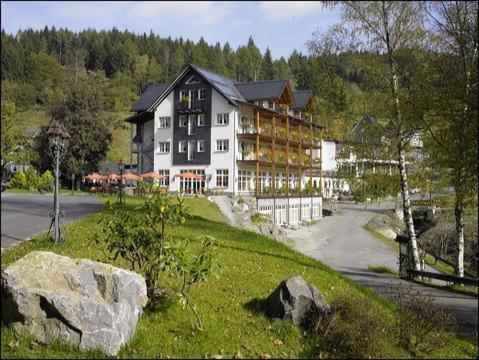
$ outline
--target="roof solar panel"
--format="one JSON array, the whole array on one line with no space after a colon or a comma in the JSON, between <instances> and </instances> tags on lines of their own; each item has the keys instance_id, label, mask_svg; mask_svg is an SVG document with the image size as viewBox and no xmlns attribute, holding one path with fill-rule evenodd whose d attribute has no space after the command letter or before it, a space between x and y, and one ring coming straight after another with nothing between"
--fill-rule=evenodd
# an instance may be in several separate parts
<instances>
[{"instance_id":1,"label":"roof solar panel","mask_svg":"<svg viewBox=\"0 0 479 360\"><path fill-rule=\"evenodd\" d=\"M235 96L235 94L231 89L226 86L222 84L216 84L217 87L222 91L228 95L233 96Z\"/></svg>"},{"instance_id":2,"label":"roof solar panel","mask_svg":"<svg viewBox=\"0 0 479 360\"><path fill-rule=\"evenodd\" d=\"M212 81L214 81L222 84L226 84L224 80L219 77L219 76L215 74L210 72L203 69L199 69L200 72L207 78Z\"/></svg>"}]
</instances>

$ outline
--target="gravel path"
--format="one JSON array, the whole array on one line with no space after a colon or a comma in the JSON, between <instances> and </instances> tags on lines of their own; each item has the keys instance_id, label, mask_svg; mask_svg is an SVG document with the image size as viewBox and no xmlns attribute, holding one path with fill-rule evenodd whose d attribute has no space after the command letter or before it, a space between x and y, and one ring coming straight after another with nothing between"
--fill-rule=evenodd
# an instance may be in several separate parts
<instances>
[{"instance_id":1,"label":"gravel path","mask_svg":"<svg viewBox=\"0 0 479 360\"><path fill-rule=\"evenodd\" d=\"M369 270L367 266L386 266L397 271L398 267L398 255L368 232L363 227L374 214L383 209L390 208L392 203L384 202L380 204L357 205L351 204L340 204L336 213L332 216L325 217L313 226L288 231L288 238L294 242L295 249L310 257L316 259L384 296L388 297L390 282L411 286L416 291L433 296L436 302L455 315L458 320L461 334L466 335L472 335L478 324L478 302L477 298L415 284L402 280L397 279L385 274L379 274ZM426 268L428 272L432 268Z\"/></svg>"},{"instance_id":2,"label":"gravel path","mask_svg":"<svg viewBox=\"0 0 479 360\"><path fill-rule=\"evenodd\" d=\"M48 230L51 219L48 214L53 209L53 195L1 193L1 248L4 249L40 234ZM97 197L85 195L60 195L60 210L65 212L65 217L60 220L65 224L103 209L103 203Z\"/></svg>"}]
</instances>

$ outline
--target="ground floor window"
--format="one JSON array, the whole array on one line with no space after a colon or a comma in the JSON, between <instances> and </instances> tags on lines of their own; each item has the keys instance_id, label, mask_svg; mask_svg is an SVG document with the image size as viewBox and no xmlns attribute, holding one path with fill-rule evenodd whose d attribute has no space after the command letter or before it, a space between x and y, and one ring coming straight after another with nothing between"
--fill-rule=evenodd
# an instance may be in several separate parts
<instances>
[{"instance_id":1,"label":"ground floor window","mask_svg":"<svg viewBox=\"0 0 479 360\"><path fill-rule=\"evenodd\" d=\"M266 172L262 171L264 172L259 172L258 175L259 189L261 190L265 190L269 185L269 172Z\"/></svg>"},{"instance_id":2,"label":"ground floor window","mask_svg":"<svg viewBox=\"0 0 479 360\"><path fill-rule=\"evenodd\" d=\"M201 169L182 169L181 168L180 173L193 173L199 175L203 177L201 180L193 179L184 179L180 178L180 191L196 193L201 192L199 191L204 192L205 188L205 170Z\"/></svg>"},{"instance_id":3,"label":"ground floor window","mask_svg":"<svg viewBox=\"0 0 479 360\"><path fill-rule=\"evenodd\" d=\"M165 179L160 179L159 181L159 185L162 186L169 186L170 182L170 171L165 169L162 169L158 170L158 172L159 174L165 176Z\"/></svg>"},{"instance_id":4,"label":"ground floor window","mask_svg":"<svg viewBox=\"0 0 479 360\"><path fill-rule=\"evenodd\" d=\"M228 187L228 169L218 169L216 172L216 186L221 187Z\"/></svg>"},{"instance_id":5,"label":"ground floor window","mask_svg":"<svg viewBox=\"0 0 479 360\"><path fill-rule=\"evenodd\" d=\"M241 170L239 171L238 172L238 190L241 191L250 191L251 189L251 182L252 172L250 171Z\"/></svg>"}]
</instances>

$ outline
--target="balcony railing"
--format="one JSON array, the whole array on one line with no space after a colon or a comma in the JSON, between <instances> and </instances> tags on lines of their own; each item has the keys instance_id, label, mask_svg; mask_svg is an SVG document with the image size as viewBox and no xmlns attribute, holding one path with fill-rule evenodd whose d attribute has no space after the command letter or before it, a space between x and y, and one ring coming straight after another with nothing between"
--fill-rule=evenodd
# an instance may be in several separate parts
<instances>
[{"instance_id":1,"label":"balcony railing","mask_svg":"<svg viewBox=\"0 0 479 360\"><path fill-rule=\"evenodd\" d=\"M203 100L192 99L188 101L177 101L175 105L176 110L181 113L198 113L205 112L206 110L206 102Z\"/></svg>"}]
</instances>

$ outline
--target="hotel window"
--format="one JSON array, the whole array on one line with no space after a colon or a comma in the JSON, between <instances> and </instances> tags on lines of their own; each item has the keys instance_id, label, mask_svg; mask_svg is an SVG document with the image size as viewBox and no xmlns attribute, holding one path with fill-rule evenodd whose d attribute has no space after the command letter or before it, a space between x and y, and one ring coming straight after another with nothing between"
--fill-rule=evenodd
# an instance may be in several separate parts
<instances>
[{"instance_id":1,"label":"hotel window","mask_svg":"<svg viewBox=\"0 0 479 360\"><path fill-rule=\"evenodd\" d=\"M180 101L185 98L188 98L189 100L189 91L187 90L181 90L180 93Z\"/></svg>"},{"instance_id":2,"label":"hotel window","mask_svg":"<svg viewBox=\"0 0 479 360\"><path fill-rule=\"evenodd\" d=\"M194 100L198 99L198 90L194 89L195 90L190 90L190 96L192 100Z\"/></svg>"},{"instance_id":3,"label":"hotel window","mask_svg":"<svg viewBox=\"0 0 479 360\"><path fill-rule=\"evenodd\" d=\"M179 118L179 127L187 127L188 123L188 119L186 115L180 115Z\"/></svg>"},{"instance_id":4,"label":"hotel window","mask_svg":"<svg viewBox=\"0 0 479 360\"><path fill-rule=\"evenodd\" d=\"M170 175L170 171L166 169L162 170L158 170L159 175L161 175L165 176L165 179L160 179L159 181L159 185L162 186L169 186Z\"/></svg>"},{"instance_id":5,"label":"hotel window","mask_svg":"<svg viewBox=\"0 0 479 360\"><path fill-rule=\"evenodd\" d=\"M229 123L229 113L218 113L217 116L216 121L216 125L228 125Z\"/></svg>"},{"instance_id":6,"label":"hotel window","mask_svg":"<svg viewBox=\"0 0 479 360\"><path fill-rule=\"evenodd\" d=\"M167 117L160 117L159 120L159 128L166 128L170 127L170 118L169 116Z\"/></svg>"},{"instance_id":7,"label":"hotel window","mask_svg":"<svg viewBox=\"0 0 479 360\"><path fill-rule=\"evenodd\" d=\"M216 173L216 186L221 187L228 187L228 169L218 169Z\"/></svg>"},{"instance_id":8,"label":"hotel window","mask_svg":"<svg viewBox=\"0 0 479 360\"><path fill-rule=\"evenodd\" d=\"M216 151L225 151L225 152L229 150L229 140L227 139L223 139L225 140L216 140Z\"/></svg>"},{"instance_id":9,"label":"hotel window","mask_svg":"<svg viewBox=\"0 0 479 360\"><path fill-rule=\"evenodd\" d=\"M197 143L197 152L204 152L205 150L205 140L198 140Z\"/></svg>"},{"instance_id":10,"label":"hotel window","mask_svg":"<svg viewBox=\"0 0 479 360\"><path fill-rule=\"evenodd\" d=\"M195 141L188 141L188 161L196 160L195 159Z\"/></svg>"},{"instance_id":11,"label":"hotel window","mask_svg":"<svg viewBox=\"0 0 479 360\"><path fill-rule=\"evenodd\" d=\"M196 115L189 115L188 120L188 135L195 135L196 133Z\"/></svg>"},{"instance_id":12,"label":"hotel window","mask_svg":"<svg viewBox=\"0 0 479 360\"><path fill-rule=\"evenodd\" d=\"M199 89L198 96L198 100L205 100L206 98L206 89Z\"/></svg>"},{"instance_id":13,"label":"hotel window","mask_svg":"<svg viewBox=\"0 0 479 360\"><path fill-rule=\"evenodd\" d=\"M159 150L158 148L159 153L169 153L170 151L170 142L168 141L166 142L159 142Z\"/></svg>"},{"instance_id":14,"label":"hotel window","mask_svg":"<svg viewBox=\"0 0 479 360\"><path fill-rule=\"evenodd\" d=\"M198 126L205 126L205 114L199 114L198 117Z\"/></svg>"},{"instance_id":15,"label":"hotel window","mask_svg":"<svg viewBox=\"0 0 479 360\"><path fill-rule=\"evenodd\" d=\"M238 190L241 191L250 191L251 189L251 181L252 177L251 175L251 171L247 171L241 170L239 171L238 172Z\"/></svg>"},{"instance_id":16,"label":"hotel window","mask_svg":"<svg viewBox=\"0 0 479 360\"><path fill-rule=\"evenodd\" d=\"M177 150L181 153L185 153L187 150L187 142L185 141L179 141L179 150Z\"/></svg>"}]
</instances>

